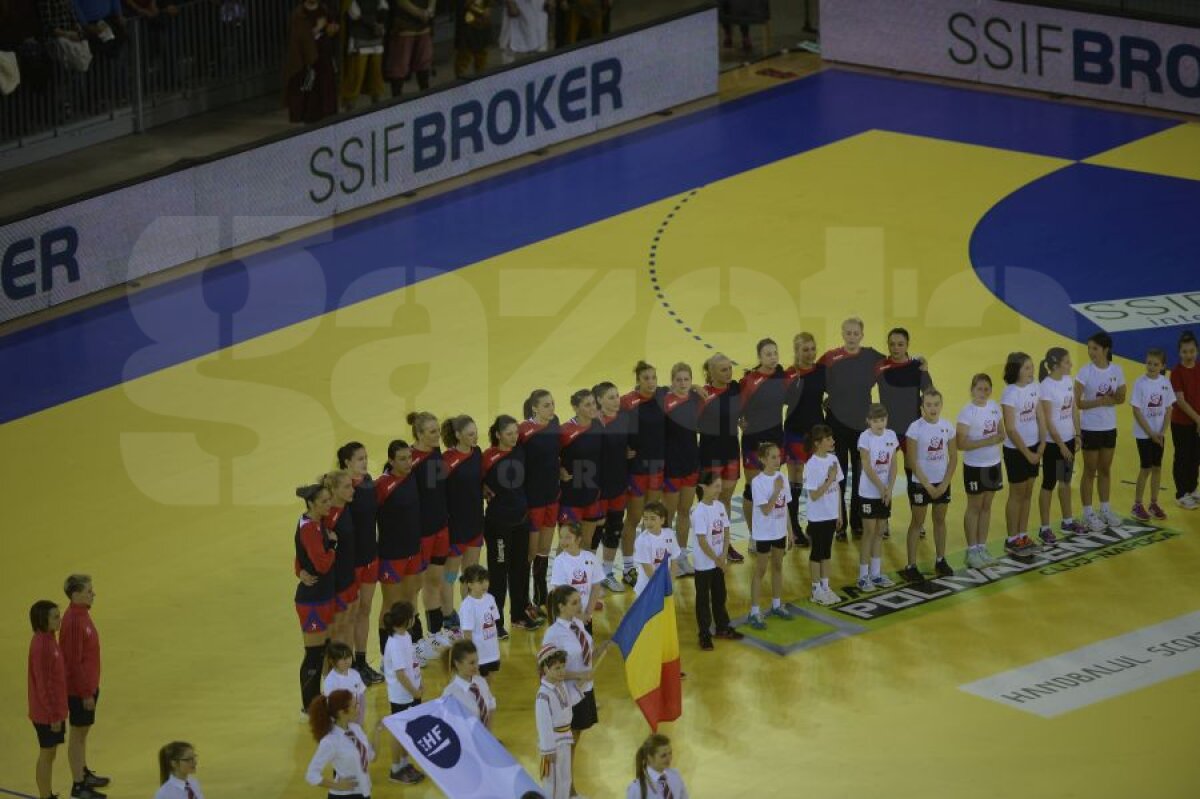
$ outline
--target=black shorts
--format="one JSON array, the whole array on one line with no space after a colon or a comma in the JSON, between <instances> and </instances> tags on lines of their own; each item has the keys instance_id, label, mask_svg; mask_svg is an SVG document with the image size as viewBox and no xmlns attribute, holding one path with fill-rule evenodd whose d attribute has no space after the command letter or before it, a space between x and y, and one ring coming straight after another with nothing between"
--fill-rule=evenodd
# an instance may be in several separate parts
<instances>
[{"instance_id":1,"label":"black shorts","mask_svg":"<svg viewBox=\"0 0 1200 799\"><path fill-rule=\"evenodd\" d=\"M38 739L39 747L45 749L53 748L64 743L66 724L62 724L58 732L52 731L50 725L41 724L33 723Z\"/></svg>"},{"instance_id":2,"label":"black shorts","mask_svg":"<svg viewBox=\"0 0 1200 799\"><path fill-rule=\"evenodd\" d=\"M92 726L95 721L95 709L90 710L86 710L83 705L83 698L69 695L68 700L69 724L74 727L81 727ZM99 690L97 691L93 698L98 703Z\"/></svg>"},{"instance_id":3,"label":"black shorts","mask_svg":"<svg viewBox=\"0 0 1200 799\"><path fill-rule=\"evenodd\" d=\"M882 499L872 499L860 497L859 499L861 515L862 519L879 520L885 520L890 518L891 512L890 504L885 504Z\"/></svg>"},{"instance_id":4,"label":"black shorts","mask_svg":"<svg viewBox=\"0 0 1200 799\"><path fill-rule=\"evenodd\" d=\"M976 495L987 492L995 492L1003 489L1003 478L1000 464L981 467L964 465L963 469L964 487L968 495Z\"/></svg>"},{"instance_id":5,"label":"black shorts","mask_svg":"<svg viewBox=\"0 0 1200 799\"><path fill-rule=\"evenodd\" d=\"M395 703L389 702L392 714L398 713L416 706L420 704L420 700L416 700L409 703Z\"/></svg>"},{"instance_id":6,"label":"black shorts","mask_svg":"<svg viewBox=\"0 0 1200 799\"><path fill-rule=\"evenodd\" d=\"M487 677L489 674L498 673L501 667L499 660L489 663L483 663L479 664L479 672L480 676Z\"/></svg>"},{"instance_id":7,"label":"black shorts","mask_svg":"<svg viewBox=\"0 0 1200 799\"><path fill-rule=\"evenodd\" d=\"M1021 483L1037 477L1040 465L1032 463L1016 448L1004 447L1003 452L1005 471L1009 482L1013 484Z\"/></svg>"},{"instance_id":8,"label":"black shorts","mask_svg":"<svg viewBox=\"0 0 1200 799\"><path fill-rule=\"evenodd\" d=\"M778 549L785 550L787 545L786 536L777 539L767 540L754 539L755 552L759 554L767 554L773 549Z\"/></svg>"},{"instance_id":9,"label":"black shorts","mask_svg":"<svg viewBox=\"0 0 1200 799\"><path fill-rule=\"evenodd\" d=\"M1141 469L1149 469L1161 467L1163 457L1164 447L1158 444L1151 439L1135 439L1139 455Z\"/></svg>"},{"instance_id":10,"label":"black shorts","mask_svg":"<svg viewBox=\"0 0 1200 799\"><path fill-rule=\"evenodd\" d=\"M837 524L836 520L808 522L807 533L811 541L810 556L810 562L817 562L826 561L831 559L832 542L834 538Z\"/></svg>"},{"instance_id":11,"label":"black shorts","mask_svg":"<svg viewBox=\"0 0 1200 799\"><path fill-rule=\"evenodd\" d=\"M1042 472L1042 489L1048 491L1054 489L1059 482L1069 485L1073 477L1074 461L1068 461L1064 459L1058 445L1053 442L1046 442L1043 449ZM1077 439L1073 438L1062 442L1073 454L1078 451Z\"/></svg>"},{"instance_id":12,"label":"black shorts","mask_svg":"<svg viewBox=\"0 0 1200 799\"><path fill-rule=\"evenodd\" d=\"M1116 447L1117 433L1116 429L1101 431L1093 431L1085 430L1081 431L1081 444L1084 451L1107 449L1112 449Z\"/></svg>"},{"instance_id":13,"label":"black shorts","mask_svg":"<svg viewBox=\"0 0 1200 799\"><path fill-rule=\"evenodd\" d=\"M577 731L587 730L598 723L598 713L595 699L594 691L590 690L583 695L582 700L573 707L571 729Z\"/></svg>"},{"instance_id":14,"label":"black shorts","mask_svg":"<svg viewBox=\"0 0 1200 799\"><path fill-rule=\"evenodd\" d=\"M949 504L951 496L951 489L950 485L942 495L936 499L931 498L931 497L920 482L915 475L908 480L908 497L910 505L914 507L925 507L931 505L936 505Z\"/></svg>"}]
</instances>

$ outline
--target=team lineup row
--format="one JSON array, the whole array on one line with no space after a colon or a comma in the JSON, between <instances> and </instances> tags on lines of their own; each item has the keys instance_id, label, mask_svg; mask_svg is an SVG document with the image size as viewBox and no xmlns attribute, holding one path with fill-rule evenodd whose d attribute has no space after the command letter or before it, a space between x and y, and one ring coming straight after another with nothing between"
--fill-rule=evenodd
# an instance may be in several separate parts
<instances>
[{"instance_id":1,"label":"team lineup row","mask_svg":"<svg viewBox=\"0 0 1200 799\"><path fill-rule=\"evenodd\" d=\"M771 615L788 616L780 601L782 554L793 545L811 546L812 601L829 605L840 600L827 585L831 540L861 534L859 591L889 586L880 550L902 453L911 511L903 579L922 579L916 560L928 508L931 504L937 573L946 574L946 515L958 459L962 458L968 568L986 565L991 501L1008 473L1005 547L1020 558L1036 546L1028 528L1035 477L1042 473L1040 541L1054 543L1049 510L1058 491L1066 533L1121 523L1109 500L1117 405L1126 401L1125 379L1104 333L1088 340L1089 363L1074 376L1068 351L1052 347L1038 365L1023 352L1009 355L1000 403L993 402L990 376L973 377L970 400L952 424L941 418L943 399L924 360L908 355L908 333L898 328L888 334L888 355L862 345L862 322L853 318L842 325L843 346L817 357L816 340L803 332L793 339L793 365L783 368L773 340L758 342L758 365L735 381L732 361L718 353L705 362L702 386L685 363L672 367L670 387L659 387L655 367L638 362L635 389L624 395L610 382L571 395L572 419L560 423L551 393L534 390L525 404L523 421L502 414L489 426L487 451L478 446L479 429L469 417L410 413L413 442L391 441L382 475L368 474L366 447L353 441L337 451L339 469L297 492L307 504L296 533L296 605L306 641L300 682L305 708L317 693L326 639L352 646L356 668L367 684L383 680L365 661L376 584L387 610L400 601L424 604L428 636L415 612L411 633L417 660L426 661L468 627L454 607L458 573L478 563L485 541L496 636L505 637L504 606L513 625L535 630L544 620L554 529L568 529L550 585L587 586L583 621L602 603L592 581L615 593L643 578L669 554L679 574L722 571L741 558L727 538L734 488L745 471L742 508L757 554L748 623L762 626L757 589L769 566L772 577ZM1179 362L1165 379L1166 354L1152 351L1132 393L1141 469L1134 516L1164 518L1156 499L1167 426L1174 440L1176 497L1183 508L1195 507L1200 395L1194 335L1179 340ZM696 580L712 610L699 635L730 634L722 585ZM1078 451L1083 452L1082 518L1074 519L1070 484ZM390 634L381 615L378 627L382 651ZM1142 505L1144 483L1150 482L1151 503ZM803 527L800 499L808 500ZM698 486L709 501L696 503Z\"/></svg>"}]
</instances>

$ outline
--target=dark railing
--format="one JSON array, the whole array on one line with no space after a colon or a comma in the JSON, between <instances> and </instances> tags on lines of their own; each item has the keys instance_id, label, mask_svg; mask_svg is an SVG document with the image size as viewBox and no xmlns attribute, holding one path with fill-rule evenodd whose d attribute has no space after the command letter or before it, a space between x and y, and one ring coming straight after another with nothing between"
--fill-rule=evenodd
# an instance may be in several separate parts
<instances>
[{"instance_id":1,"label":"dark railing","mask_svg":"<svg viewBox=\"0 0 1200 799\"><path fill-rule=\"evenodd\" d=\"M177 14L148 19L133 16L127 17L128 43L116 56L95 55L87 72L73 72L52 61L45 61L49 72L43 81L26 81L11 95L0 98L0 152L26 147L53 138L75 136L88 128L119 120L127 122L130 131L142 130L158 109L157 121L165 121L161 110L172 103L191 106L193 112L205 108L214 92L250 84L277 86L287 43L287 24L295 0L255 0L251 2L221 2L217 0L193 0L179 4Z\"/></svg>"},{"instance_id":2,"label":"dark railing","mask_svg":"<svg viewBox=\"0 0 1200 799\"><path fill-rule=\"evenodd\" d=\"M1196 0L1005 0L1010 2L1131 18L1162 23L1200 27L1200 3Z\"/></svg>"}]
</instances>

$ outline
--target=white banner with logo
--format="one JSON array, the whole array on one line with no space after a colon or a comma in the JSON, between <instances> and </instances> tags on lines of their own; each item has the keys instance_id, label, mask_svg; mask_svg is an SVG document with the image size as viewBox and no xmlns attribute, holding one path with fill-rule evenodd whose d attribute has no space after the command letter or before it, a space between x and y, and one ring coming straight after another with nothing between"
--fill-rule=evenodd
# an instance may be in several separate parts
<instances>
[{"instance_id":1,"label":"white banner with logo","mask_svg":"<svg viewBox=\"0 0 1200 799\"><path fill-rule=\"evenodd\" d=\"M980 82L1200 114L1200 28L1184 27L993 0L821 0L821 48L825 59Z\"/></svg>"},{"instance_id":2,"label":"white banner with logo","mask_svg":"<svg viewBox=\"0 0 1200 799\"><path fill-rule=\"evenodd\" d=\"M485 727L456 700L441 698L384 718L383 723L420 767L450 799L519 799L525 792L541 790L509 753Z\"/></svg>"},{"instance_id":3,"label":"white banner with logo","mask_svg":"<svg viewBox=\"0 0 1200 799\"><path fill-rule=\"evenodd\" d=\"M536 150L676 106L717 92L718 68L715 9L706 9L620 36L519 66L428 96L342 121L37 215L0 227L0 322L343 212L373 203Z\"/></svg>"}]
</instances>

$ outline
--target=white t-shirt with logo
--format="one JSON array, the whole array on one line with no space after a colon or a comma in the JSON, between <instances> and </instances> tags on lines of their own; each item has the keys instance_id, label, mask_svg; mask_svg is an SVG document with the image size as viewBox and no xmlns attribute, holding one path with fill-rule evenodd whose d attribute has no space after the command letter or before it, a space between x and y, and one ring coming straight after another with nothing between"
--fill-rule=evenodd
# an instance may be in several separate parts
<instances>
[{"instance_id":1,"label":"white t-shirt with logo","mask_svg":"<svg viewBox=\"0 0 1200 799\"><path fill-rule=\"evenodd\" d=\"M993 400L988 400L985 405L979 406L973 402L966 405L957 417L956 424L968 427L967 437L968 441L975 442L995 437L999 431L1002 418L1000 408ZM962 451L963 465L979 468L997 465L1001 462L1001 446L997 445Z\"/></svg>"},{"instance_id":2,"label":"white t-shirt with logo","mask_svg":"<svg viewBox=\"0 0 1200 799\"><path fill-rule=\"evenodd\" d=\"M643 564L652 566L651 573L657 568L669 554L673 561L680 557L681 552L674 529L663 527L657 535L644 531L638 535L635 541L634 561L638 565L637 574L637 582L634 588L635 595L640 595L649 581L649 577L641 567Z\"/></svg>"},{"instance_id":3,"label":"white t-shirt with logo","mask_svg":"<svg viewBox=\"0 0 1200 799\"><path fill-rule=\"evenodd\" d=\"M1007 436L1003 446L1012 449L1017 449L1017 438L1029 448L1035 448L1039 444L1037 418L1037 409L1040 399L1039 388L1036 383L1031 382L1024 386L1010 384L1005 387L1001 400L1001 406L1013 408L1014 425L1006 430Z\"/></svg>"},{"instance_id":4,"label":"white t-shirt with logo","mask_svg":"<svg viewBox=\"0 0 1200 799\"><path fill-rule=\"evenodd\" d=\"M921 417L910 425L905 435L907 440L915 442L916 447L917 461L929 482L934 485L941 483L945 478L949 462L949 447L955 436L955 431L949 423L941 419L931 424Z\"/></svg>"},{"instance_id":5,"label":"white t-shirt with logo","mask_svg":"<svg viewBox=\"0 0 1200 799\"><path fill-rule=\"evenodd\" d=\"M859 497L866 499L882 499L879 490L869 478L865 470L872 468L883 484L887 486L899 446L898 438L892 430L886 428L881 435L876 435L869 429L862 432L856 446L861 450L867 450L869 460L863 461L859 482Z\"/></svg>"},{"instance_id":6,"label":"white t-shirt with logo","mask_svg":"<svg viewBox=\"0 0 1200 799\"><path fill-rule=\"evenodd\" d=\"M1073 380L1068 376L1057 379L1048 376L1040 382L1040 401L1050 403L1050 410L1047 416L1047 429L1044 439L1046 443L1053 443L1054 439L1051 433L1051 427L1056 430L1060 439L1065 443L1076 437L1076 432L1074 414L1075 406Z\"/></svg>"},{"instance_id":7,"label":"white t-shirt with logo","mask_svg":"<svg viewBox=\"0 0 1200 799\"><path fill-rule=\"evenodd\" d=\"M593 587L604 580L604 573L600 562L595 553L587 550L581 550L579 555L572 555L564 549L554 559L549 582L551 589L561 585L570 585L580 593L582 607L586 613L592 598Z\"/></svg>"},{"instance_id":8,"label":"white t-shirt with logo","mask_svg":"<svg viewBox=\"0 0 1200 799\"><path fill-rule=\"evenodd\" d=\"M404 687L396 676L396 671L403 670L411 684L418 689L422 686L420 664L417 659L410 633L393 634L389 637L385 646L383 661L383 670L386 681L389 702L395 704L411 704L415 699Z\"/></svg>"},{"instance_id":9,"label":"white t-shirt with logo","mask_svg":"<svg viewBox=\"0 0 1200 799\"><path fill-rule=\"evenodd\" d=\"M1083 387L1082 400L1093 401L1100 397L1115 395L1120 388L1126 385L1124 374L1119 366L1111 363L1102 369L1089 362L1077 373L1076 382ZM1102 431L1115 430L1117 426L1117 415L1115 406L1103 406L1080 410L1081 430Z\"/></svg>"},{"instance_id":10,"label":"white t-shirt with logo","mask_svg":"<svg viewBox=\"0 0 1200 799\"><path fill-rule=\"evenodd\" d=\"M757 541L773 541L787 536L787 505L791 498L790 486L787 476L778 471L772 476L761 471L751 482L752 508L752 522L751 539ZM776 479L782 475L782 489L773 506L766 515L762 511L762 506L767 504L775 490Z\"/></svg>"},{"instance_id":11,"label":"white t-shirt with logo","mask_svg":"<svg viewBox=\"0 0 1200 799\"><path fill-rule=\"evenodd\" d=\"M730 523L724 505L718 499L710 503L699 502L694 505L690 512L691 528L694 535L704 538L714 553L720 555L730 528ZM716 562L705 554L697 542L693 547L694 568L698 571L707 571L717 568Z\"/></svg>"},{"instance_id":12,"label":"white t-shirt with logo","mask_svg":"<svg viewBox=\"0 0 1200 799\"><path fill-rule=\"evenodd\" d=\"M1142 375L1135 381L1132 394L1131 406L1140 410L1152 432L1160 434L1164 431L1168 410L1176 401L1176 395L1168 379L1163 374L1152 380L1146 375ZM1150 439L1149 435L1135 419L1133 426L1133 434L1136 439Z\"/></svg>"},{"instance_id":13,"label":"white t-shirt with logo","mask_svg":"<svg viewBox=\"0 0 1200 799\"><path fill-rule=\"evenodd\" d=\"M482 597L477 599L469 595L463 599L459 611L459 618L462 631L471 630L473 642L477 648L480 665L498 662L500 658L498 628L501 621L501 616L494 598L491 594L485 592Z\"/></svg>"},{"instance_id":14,"label":"white t-shirt with logo","mask_svg":"<svg viewBox=\"0 0 1200 799\"><path fill-rule=\"evenodd\" d=\"M805 465L804 476L804 486L808 499L806 515L809 522L836 521L841 497L837 482L844 479L844 473L835 455L831 453L826 455L813 455ZM815 500L811 495L827 481L831 467L836 467L836 480L827 491Z\"/></svg>"}]
</instances>

